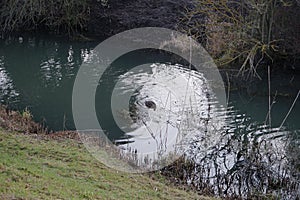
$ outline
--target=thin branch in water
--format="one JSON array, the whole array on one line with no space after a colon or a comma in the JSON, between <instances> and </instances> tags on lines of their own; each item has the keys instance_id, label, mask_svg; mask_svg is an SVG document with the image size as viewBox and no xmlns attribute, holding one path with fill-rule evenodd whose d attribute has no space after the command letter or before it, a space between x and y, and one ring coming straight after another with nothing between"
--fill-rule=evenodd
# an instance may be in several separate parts
<instances>
[{"instance_id":1,"label":"thin branch in water","mask_svg":"<svg viewBox=\"0 0 300 200\"><path fill-rule=\"evenodd\" d=\"M276 103L276 99L278 91L276 91L275 94L274 94L272 99L273 99L271 104L270 109L272 109L274 104ZM269 114L271 113L268 112L265 119L264 123L266 126L267 121L269 117Z\"/></svg>"},{"instance_id":2,"label":"thin branch in water","mask_svg":"<svg viewBox=\"0 0 300 200\"><path fill-rule=\"evenodd\" d=\"M288 117L294 106L300 94L300 90L299 90L295 99L294 100L294 101L289 110L287 114L281 124L279 128L279 130L280 130Z\"/></svg>"},{"instance_id":3,"label":"thin branch in water","mask_svg":"<svg viewBox=\"0 0 300 200\"><path fill-rule=\"evenodd\" d=\"M269 97L268 96L269 100L269 104L268 102L269 108L269 112L268 110L269 115L268 113L269 123L270 128L271 126L271 84L270 71L270 67L268 64L268 83Z\"/></svg>"},{"instance_id":4,"label":"thin branch in water","mask_svg":"<svg viewBox=\"0 0 300 200\"><path fill-rule=\"evenodd\" d=\"M229 77L227 72L226 71L227 81L227 103L226 101L227 107L228 107L230 95L230 82Z\"/></svg>"}]
</instances>

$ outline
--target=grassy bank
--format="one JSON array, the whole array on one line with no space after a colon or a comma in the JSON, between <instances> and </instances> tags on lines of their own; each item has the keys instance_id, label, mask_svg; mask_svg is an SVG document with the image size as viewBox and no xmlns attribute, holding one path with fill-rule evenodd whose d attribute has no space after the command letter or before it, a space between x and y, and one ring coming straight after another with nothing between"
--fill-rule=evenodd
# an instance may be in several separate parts
<instances>
[{"instance_id":1,"label":"grassy bank","mask_svg":"<svg viewBox=\"0 0 300 200\"><path fill-rule=\"evenodd\" d=\"M211 199L199 196L192 192L181 190L172 186L168 186L167 182L162 178L155 180L146 175L133 174L129 174L118 172L108 168L93 158L86 150L83 145L74 140L68 139L63 139L57 140L37 135L27 135L15 133L0 129L0 199Z\"/></svg>"}]
</instances>

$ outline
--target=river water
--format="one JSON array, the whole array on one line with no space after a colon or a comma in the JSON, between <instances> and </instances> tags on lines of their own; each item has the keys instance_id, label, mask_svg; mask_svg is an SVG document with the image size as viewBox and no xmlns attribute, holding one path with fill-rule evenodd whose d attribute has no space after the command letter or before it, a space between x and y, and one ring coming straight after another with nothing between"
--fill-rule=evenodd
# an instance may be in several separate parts
<instances>
[{"instance_id":1,"label":"river water","mask_svg":"<svg viewBox=\"0 0 300 200\"><path fill-rule=\"evenodd\" d=\"M77 72L82 62L87 60L93 49L101 40L90 42L71 42L63 38L58 38L43 36L27 36L23 38L13 37L0 40L0 97L1 103L6 104L9 108L21 111L28 108L36 121L43 123L50 130L74 130L75 126L72 117L72 90ZM300 97L294 102L296 95L300 88L300 74L285 70L271 74L271 100L272 104L271 117L271 127L263 125L270 122L267 116L269 110L268 77L265 69L260 73L263 80L259 81L236 81L227 83L226 71L221 71L226 84L230 88L228 104L230 108L229 134L238 135L243 128L243 135L260 135L264 133L274 133L284 135L292 133L294 142L299 149L300 111ZM113 67L105 72L101 85L97 88L96 99L96 109L98 118L101 122L102 128L108 133L110 139L117 141L124 139L124 133L117 127L110 109L110 101L111 91L118 78L131 67L146 63L158 62L174 64L179 60L167 54L153 51L142 51L128 54L115 62ZM232 189L231 194L239 193ZM293 109L288 113L294 101ZM282 130L275 129L282 125ZM286 116L285 124L281 124ZM294 156L299 157L299 153ZM211 165L206 163L207 167Z\"/></svg>"}]
</instances>

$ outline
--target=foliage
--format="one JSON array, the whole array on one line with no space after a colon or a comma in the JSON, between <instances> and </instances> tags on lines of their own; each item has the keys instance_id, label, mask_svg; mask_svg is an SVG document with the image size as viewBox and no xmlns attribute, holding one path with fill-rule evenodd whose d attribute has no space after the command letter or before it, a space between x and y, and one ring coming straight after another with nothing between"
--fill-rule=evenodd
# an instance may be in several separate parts
<instances>
[{"instance_id":1,"label":"foliage","mask_svg":"<svg viewBox=\"0 0 300 200\"><path fill-rule=\"evenodd\" d=\"M0 25L2 33L7 32L26 30L33 30L43 26L52 31L59 32L63 31L68 33L69 35L75 33L76 31L84 29L87 21L89 17L89 9L87 0L63 0L65 1L55 0L50 1L44 0L3 0L0 4Z\"/></svg>"},{"instance_id":2,"label":"foliage","mask_svg":"<svg viewBox=\"0 0 300 200\"><path fill-rule=\"evenodd\" d=\"M18 112L10 110L5 106L1 105L0 106L0 126L9 130L20 132L29 133L35 133L42 132L44 133L46 131L43 126L39 124L34 122L32 119L33 117L30 111L26 107L22 112Z\"/></svg>"},{"instance_id":3,"label":"foliage","mask_svg":"<svg viewBox=\"0 0 300 200\"><path fill-rule=\"evenodd\" d=\"M183 24L188 24L188 28L183 28L187 32L197 38L205 38L205 45L211 55L215 58L218 65L224 65L236 61L242 64L240 68L240 72L245 72L246 68L253 75L257 75L256 70L259 64L265 61L272 61L276 54L284 54L284 48L279 48L280 44L283 40L282 35L275 33L276 28L280 25L277 20L277 16L279 12L288 7L294 6L298 3L293 0L223 0L217 1L197 0L195 7L187 10L186 17L182 21Z\"/></svg>"},{"instance_id":4,"label":"foliage","mask_svg":"<svg viewBox=\"0 0 300 200\"><path fill-rule=\"evenodd\" d=\"M21 114L23 119L27 121L28 119L28 121L31 120L32 120L32 115L27 107L25 109Z\"/></svg>"}]
</instances>

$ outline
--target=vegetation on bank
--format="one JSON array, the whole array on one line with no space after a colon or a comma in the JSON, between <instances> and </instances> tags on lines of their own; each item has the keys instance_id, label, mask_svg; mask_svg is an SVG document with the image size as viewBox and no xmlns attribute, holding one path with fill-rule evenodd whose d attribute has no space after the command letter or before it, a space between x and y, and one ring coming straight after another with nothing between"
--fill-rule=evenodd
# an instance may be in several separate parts
<instances>
[{"instance_id":1,"label":"vegetation on bank","mask_svg":"<svg viewBox=\"0 0 300 200\"><path fill-rule=\"evenodd\" d=\"M281 60L293 60L296 64L300 50L299 30L300 4L298 0L226 0L218 1L196 0L193 5L186 8L182 8L182 12L185 16L178 25L174 21L174 27L191 35L203 43L208 51L215 59L219 66L231 64L238 66L242 72L249 70L250 75L258 75L256 72L258 66L267 65L282 64ZM113 9L117 9L122 6L122 2L103 0L92 1L90 0L66 0L62 1L58 0L49 1L45 0L3 0L0 4L0 31L2 35L16 32L29 31L49 31L55 34L66 34L71 36L88 34L91 28L105 26L113 21L115 25L110 28L119 29L118 21L114 21ZM157 5L153 2L147 2L141 1L141 7L136 9L146 9ZM127 29L138 27L140 25L129 24ZM108 9L108 13L101 13ZM102 21L104 19L110 22ZM151 23L147 26L153 26ZM146 21L143 26L147 25ZM124 5L128 3L124 1ZM292 63L289 65L296 65Z\"/></svg>"},{"instance_id":2,"label":"vegetation on bank","mask_svg":"<svg viewBox=\"0 0 300 200\"><path fill-rule=\"evenodd\" d=\"M296 0L224 0L218 1L196 0L195 7L188 9L187 14L182 20L182 30L196 38L202 40L207 50L215 59L218 66L235 64L239 66L241 72L249 71L251 75L258 76L256 71L259 66L275 65L279 61L292 58L296 59L300 52L299 28L300 24L298 20L300 16L300 2Z\"/></svg>"},{"instance_id":3,"label":"vegetation on bank","mask_svg":"<svg viewBox=\"0 0 300 200\"><path fill-rule=\"evenodd\" d=\"M0 25L2 34L12 32L17 32L34 30L45 29L50 31L56 34L67 33L70 35L76 32L80 32L86 29L86 24L89 19L89 7L88 0L63 0L65 1L57 0L52 1L44 0L3 0L0 4Z\"/></svg>"}]
</instances>

